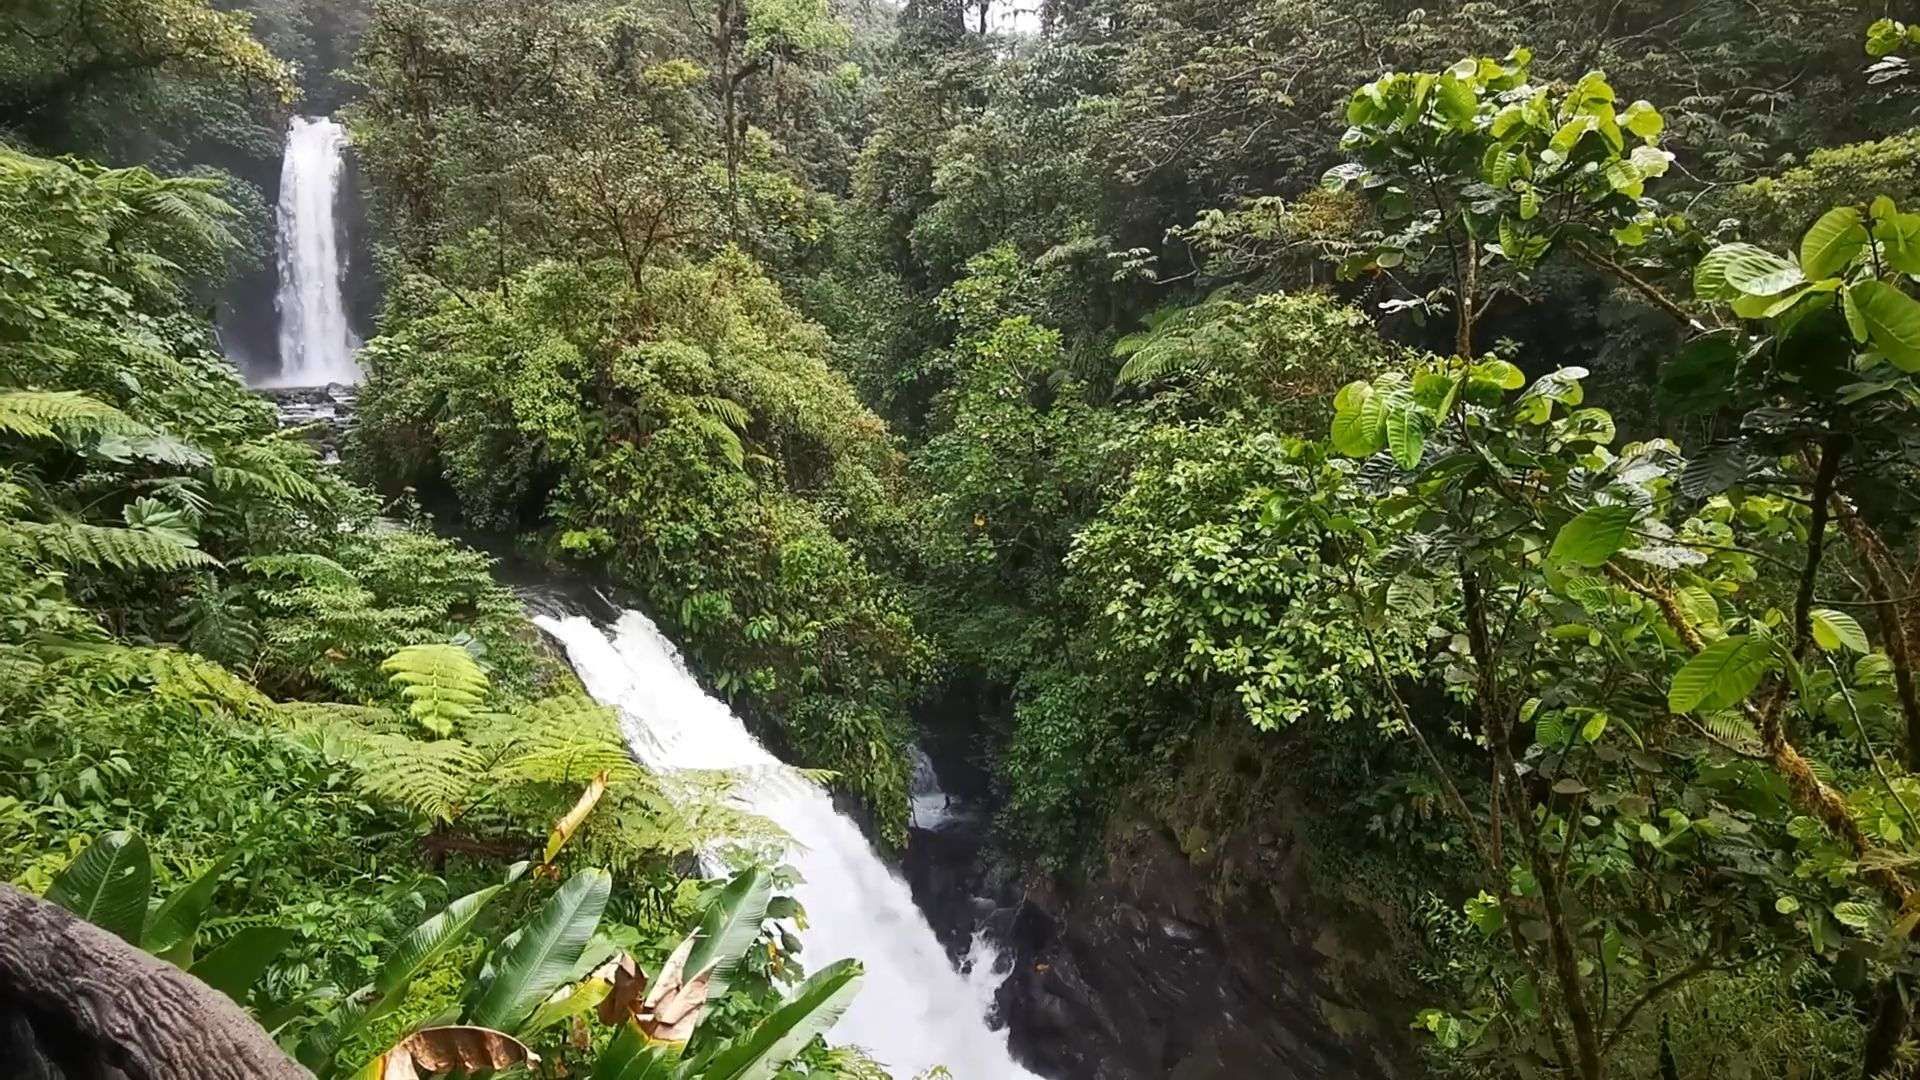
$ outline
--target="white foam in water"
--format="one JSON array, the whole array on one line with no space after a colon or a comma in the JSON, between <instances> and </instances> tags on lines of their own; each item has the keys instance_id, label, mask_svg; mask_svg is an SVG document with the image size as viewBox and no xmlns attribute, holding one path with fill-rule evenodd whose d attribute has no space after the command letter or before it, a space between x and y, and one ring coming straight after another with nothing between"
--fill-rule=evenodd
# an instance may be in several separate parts
<instances>
[{"instance_id":1,"label":"white foam in water","mask_svg":"<svg viewBox=\"0 0 1920 1080\"><path fill-rule=\"evenodd\" d=\"M798 842L789 859L807 880L795 892L808 913L809 927L803 934L807 960L814 969L841 957L858 957L867 972L862 990L830 1036L835 1043L860 1045L902 1080L944 1064L957 1080L1016 1080L1035 1076L1011 1060L1005 1033L991 1030L985 1017L1004 974L995 972L999 957L984 936L975 936L966 974L955 970L905 885L876 855L855 824L836 812L825 791L797 779L752 737L724 703L707 695L683 665L676 649L645 616L629 610L617 623L610 638L585 618L537 617L535 622L561 642L590 695L618 709L628 742L640 760L656 771L722 769L741 771L754 778L741 789L747 808L777 823Z\"/></svg>"},{"instance_id":2,"label":"white foam in water","mask_svg":"<svg viewBox=\"0 0 1920 1080\"><path fill-rule=\"evenodd\" d=\"M311 386L358 382L361 374L352 357L359 345L351 329L342 288L343 267L335 209L344 172L345 129L332 119L293 117L284 153L277 221L276 250L279 280L276 302L279 324L280 374L262 384L270 386Z\"/></svg>"}]
</instances>

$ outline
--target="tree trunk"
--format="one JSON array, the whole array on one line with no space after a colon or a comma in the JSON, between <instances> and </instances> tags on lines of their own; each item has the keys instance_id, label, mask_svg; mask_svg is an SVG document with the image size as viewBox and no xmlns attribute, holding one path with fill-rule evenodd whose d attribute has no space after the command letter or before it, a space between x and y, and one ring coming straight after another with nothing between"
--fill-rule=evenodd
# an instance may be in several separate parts
<instances>
[{"instance_id":1,"label":"tree trunk","mask_svg":"<svg viewBox=\"0 0 1920 1080\"><path fill-rule=\"evenodd\" d=\"M738 83L734 71L735 21L736 0L721 0L717 8L714 43L717 56L717 73L722 100L723 147L727 179L727 217L732 238L737 240L739 233L738 217L740 152L738 125Z\"/></svg>"},{"instance_id":2,"label":"tree trunk","mask_svg":"<svg viewBox=\"0 0 1920 1080\"><path fill-rule=\"evenodd\" d=\"M0 883L0 1070L12 1075L63 1077L72 1080L310 1080L312 1075L288 1058L252 1018L230 999L186 973L59 908Z\"/></svg>"}]
</instances>

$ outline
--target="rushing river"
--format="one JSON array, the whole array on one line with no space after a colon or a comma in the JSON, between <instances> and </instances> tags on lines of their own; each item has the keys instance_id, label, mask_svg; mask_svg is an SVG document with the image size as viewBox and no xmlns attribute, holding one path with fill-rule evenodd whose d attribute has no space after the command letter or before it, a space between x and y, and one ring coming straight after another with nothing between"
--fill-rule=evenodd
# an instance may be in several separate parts
<instances>
[{"instance_id":1,"label":"rushing river","mask_svg":"<svg viewBox=\"0 0 1920 1080\"><path fill-rule=\"evenodd\" d=\"M645 616L628 610L607 633L586 618L538 616L537 623L560 641L590 694L619 711L625 736L637 756L654 771L725 769L745 777L739 793L747 808L777 823L797 842L789 860L806 879L794 892L807 911L806 958L814 967L848 955L861 960L868 974L855 1003L829 1035L830 1041L863 1047L902 1080L944 1064L957 1080L1004 1080L1034 1076L1010 1058L1005 1033L990 1029L986 1016L1002 975L993 974L998 958L984 936L974 939L965 974L955 969L901 879L876 854L854 822L837 812L825 792L795 775L758 743L724 703L708 695L684 666L676 649Z\"/></svg>"}]
</instances>

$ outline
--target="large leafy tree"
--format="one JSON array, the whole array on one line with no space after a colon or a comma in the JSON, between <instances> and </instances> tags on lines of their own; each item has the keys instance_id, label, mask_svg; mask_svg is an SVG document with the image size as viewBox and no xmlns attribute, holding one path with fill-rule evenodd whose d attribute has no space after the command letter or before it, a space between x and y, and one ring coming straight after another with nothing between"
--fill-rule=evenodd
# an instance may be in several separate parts
<instances>
[{"instance_id":1,"label":"large leafy tree","mask_svg":"<svg viewBox=\"0 0 1920 1080\"><path fill-rule=\"evenodd\" d=\"M292 70L250 35L246 17L217 10L204 0L31 0L12 6L0 43L0 124L44 145L72 145L86 109L111 102L134 100L157 85L170 82L178 94L191 95L195 88L229 89L279 103L293 94Z\"/></svg>"}]
</instances>

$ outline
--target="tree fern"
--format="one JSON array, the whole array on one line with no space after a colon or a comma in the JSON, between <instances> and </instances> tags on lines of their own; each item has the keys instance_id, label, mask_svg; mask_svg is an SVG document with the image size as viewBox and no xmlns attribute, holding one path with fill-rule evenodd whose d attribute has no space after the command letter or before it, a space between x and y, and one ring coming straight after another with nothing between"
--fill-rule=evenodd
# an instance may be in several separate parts
<instances>
[{"instance_id":1,"label":"tree fern","mask_svg":"<svg viewBox=\"0 0 1920 1080\"><path fill-rule=\"evenodd\" d=\"M71 642L49 651L53 669L86 673L103 684L122 687L147 686L160 698L221 705L241 712L271 707L272 701L251 684L212 660L176 648L126 645L110 642Z\"/></svg>"},{"instance_id":2,"label":"tree fern","mask_svg":"<svg viewBox=\"0 0 1920 1080\"><path fill-rule=\"evenodd\" d=\"M703 414L695 418L698 429L709 445L717 449L736 469L745 467L745 449L739 434L719 418Z\"/></svg>"},{"instance_id":3,"label":"tree fern","mask_svg":"<svg viewBox=\"0 0 1920 1080\"><path fill-rule=\"evenodd\" d=\"M168 572L221 565L210 555L181 541L172 532L102 526L72 522L49 523L13 522L0 526L0 531L10 531L22 539L27 547L44 559L72 566L115 569L132 572Z\"/></svg>"},{"instance_id":4,"label":"tree fern","mask_svg":"<svg viewBox=\"0 0 1920 1080\"><path fill-rule=\"evenodd\" d=\"M568 695L550 698L503 717L493 718L492 724L472 736L477 744L499 750L496 775L524 781L576 784L603 771L615 782L637 778L642 774L620 736L612 711L582 696Z\"/></svg>"},{"instance_id":5,"label":"tree fern","mask_svg":"<svg viewBox=\"0 0 1920 1080\"><path fill-rule=\"evenodd\" d=\"M736 431L744 431L751 425L752 417L746 407L731 399L720 395L702 395L691 398L694 407L699 411L720 420Z\"/></svg>"},{"instance_id":6,"label":"tree fern","mask_svg":"<svg viewBox=\"0 0 1920 1080\"><path fill-rule=\"evenodd\" d=\"M352 573L338 562L326 556L310 553L292 552L252 556L241 561L242 568L250 573L273 579L289 579L339 588L357 588L359 583Z\"/></svg>"},{"instance_id":7,"label":"tree fern","mask_svg":"<svg viewBox=\"0 0 1920 1080\"><path fill-rule=\"evenodd\" d=\"M298 740L354 768L356 786L369 795L437 821L452 821L485 790L476 781L485 773L482 757L472 746L458 739L420 740L397 734L369 730L348 722L307 726L296 731Z\"/></svg>"},{"instance_id":8,"label":"tree fern","mask_svg":"<svg viewBox=\"0 0 1920 1080\"><path fill-rule=\"evenodd\" d=\"M325 505L328 501L327 492L313 475L311 450L303 446L296 447L275 436L227 447L218 452L210 475L213 488L218 492L230 495L246 495L312 505Z\"/></svg>"},{"instance_id":9,"label":"tree fern","mask_svg":"<svg viewBox=\"0 0 1920 1080\"><path fill-rule=\"evenodd\" d=\"M392 683L400 687L410 715L425 728L441 736L450 735L456 725L472 718L485 699L489 686L488 679L470 653L456 646L445 644L410 645L393 654L382 666Z\"/></svg>"},{"instance_id":10,"label":"tree fern","mask_svg":"<svg viewBox=\"0 0 1920 1080\"><path fill-rule=\"evenodd\" d=\"M127 436L152 435L146 427L112 406L75 391L9 390L0 393L0 433L40 439L88 437L107 434Z\"/></svg>"},{"instance_id":11,"label":"tree fern","mask_svg":"<svg viewBox=\"0 0 1920 1080\"><path fill-rule=\"evenodd\" d=\"M1113 349L1116 357L1125 361L1118 375L1119 382L1136 384L1156 381L1175 374L1206 368L1227 350L1243 347L1247 338L1241 320L1235 317L1245 308L1231 298L1230 290L1222 289L1194 306L1163 308L1147 316L1145 329L1122 337Z\"/></svg>"}]
</instances>

